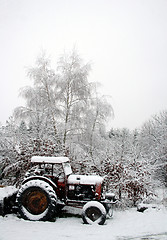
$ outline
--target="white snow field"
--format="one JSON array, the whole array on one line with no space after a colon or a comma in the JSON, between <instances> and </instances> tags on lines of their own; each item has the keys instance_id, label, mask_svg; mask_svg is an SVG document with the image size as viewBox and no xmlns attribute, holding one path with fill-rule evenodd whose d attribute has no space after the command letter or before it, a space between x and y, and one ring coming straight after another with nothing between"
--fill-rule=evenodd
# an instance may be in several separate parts
<instances>
[{"instance_id":1,"label":"white snow field","mask_svg":"<svg viewBox=\"0 0 167 240\"><path fill-rule=\"evenodd\" d=\"M29 221L18 218L16 215L12 214L7 215L4 217L0 216L0 240L42 240L56 240L54 239L63 240L72 239L87 240L111 240L142 239L167 239L167 210L163 206L158 208L151 208L147 210L143 213L137 212L135 208L129 210L121 211L114 211L114 215L112 219L107 219L104 225L89 225L83 224L82 219L75 216L64 218L66 217L57 218L55 222L45 222Z\"/></svg>"},{"instance_id":2,"label":"white snow field","mask_svg":"<svg viewBox=\"0 0 167 240\"><path fill-rule=\"evenodd\" d=\"M73 240L77 239L82 240L127 240L129 239L134 240L148 239L152 240L155 239L163 240L167 240L167 208L160 204L153 207L153 205L149 205L150 207L142 213L138 212L136 208L134 208L122 211L118 210L114 210L114 214L112 218L107 219L104 225L100 225L96 224L90 225L83 224L82 220L81 215L82 210L80 209L65 207L66 213L60 217L57 217L56 221L50 222L29 221L18 218L18 216L14 214L9 214L4 217L0 216L0 240L56 240L66 240L68 239ZM0 188L0 201L4 196L8 196L17 189L13 187Z\"/></svg>"}]
</instances>

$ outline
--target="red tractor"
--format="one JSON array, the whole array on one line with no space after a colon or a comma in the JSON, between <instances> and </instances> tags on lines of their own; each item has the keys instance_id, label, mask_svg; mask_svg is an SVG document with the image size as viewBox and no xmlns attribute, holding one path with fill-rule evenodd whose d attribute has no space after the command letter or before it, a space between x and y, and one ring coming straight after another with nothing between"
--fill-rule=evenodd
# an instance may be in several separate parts
<instances>
[{"instance_id":1,"label":"red tractor","mask_svg":"<svg viewBox=\"0 0 167 240\"><path fill-rule=\"evenodd\" d=\"M67 157L48 157L34 156L31 160L32 167L26 175L26 177L16 195L16 206L21 217L28 220L51 220L56 214L60 210L65 206L69 206L83 208L82 217L84 223L91 223L95 222L99 224L104 224L107 214L112 215L112 207L116 200L113 193L103 193L103 178L96 175L76 175L72 174L70 162Z\"/></svg>"}]
</instances>

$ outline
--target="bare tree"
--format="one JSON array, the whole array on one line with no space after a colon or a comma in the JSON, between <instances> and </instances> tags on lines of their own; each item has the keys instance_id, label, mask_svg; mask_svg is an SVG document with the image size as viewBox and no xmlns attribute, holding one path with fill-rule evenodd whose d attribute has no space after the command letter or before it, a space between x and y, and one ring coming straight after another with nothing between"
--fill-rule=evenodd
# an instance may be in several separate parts
<instances>
[{"instance_id":1,"label":"bare tree","mask_svg":"<svg viewBox=\"0 0 167 240\"><path fill-rule=\"evenodd\" d=\"M56 85L58 93L58 97L62 111L62 116L64 124L63 137L63 144L66 145L67 137L69 135L73 135L81 133L83 125L82 125L84 113L87 106L88 99L91 97L91 86L88 80L88 76L90 69L90 64L84 64L82 60L74 49L71 54L66 54L61 57L58 63L58 72L59 70L57 85Z\"/></svg>"},{"instance_id":2,"label":"bare tree","mask_svg":"<svg viewBox=\"0 0 167 240\"><path fill-rule=\"evenodd\" d=\"M16 108L14 114L17 119L24 119L34 127L37 135L37 137L42 136L48 128L53 128L53 134L56 138L58 133L57 126L56 117L59 113L59 111L56 102L56 95L54 91L55 90L56 78L54 70L50 69L49 60L43 55L37 59L36 66L33 68L29 68L28 72L28 76L33 80L33 87L26 87L22 89L20 94L26 101L26 107L20 107Z\"/></svg>"}]
</instances>

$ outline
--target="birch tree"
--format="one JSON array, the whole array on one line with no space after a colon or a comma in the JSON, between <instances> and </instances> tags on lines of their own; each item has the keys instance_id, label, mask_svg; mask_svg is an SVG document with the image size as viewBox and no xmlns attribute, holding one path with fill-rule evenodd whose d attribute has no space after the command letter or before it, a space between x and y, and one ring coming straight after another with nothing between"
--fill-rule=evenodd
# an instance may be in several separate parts
<instances>
[{"instance_id":1,"label":"birch tree","mask_svg":"<svg viewBox=\"0 0 167 240\"><path fill-rule=\"evenodd\" d=\"M52 134L56 138L58 133L56 119L56 115L58 115L58 110L56 102L56 95L54 91L55 83L56 82L54 70L50 69L49 60L44 56L40 56L37 60L35 67L29 68L28 72L28 76L33 80L33 86L31 87L29 86L22 89L20 94L26 101L26 107L19 107L15 109L15 118L25 119L35 130L37 138L43 137L47 131L48 136L51 128Z\"/></svg>"},{"instance_id":2,"label":"birch tree","mask_svg":"<svg viewBox=\"0 0 167 240\"><path fill-rule=\"evenodd\" d=\"M58 80L56 85L57 91L58 101L60 102L60 106L62 111L62 119L64 124L63 129L63 144L66 145L67 138L81 133L83 129L83 122L82 118L84 117L85 109L87 108L87 104L88 100L91 96L91 86L88 80L88 76L90 69L90 64L84 64L83 61L75 51L70 54L64 54L60 59L58 63Z\"/></svg>"}]
</instances>

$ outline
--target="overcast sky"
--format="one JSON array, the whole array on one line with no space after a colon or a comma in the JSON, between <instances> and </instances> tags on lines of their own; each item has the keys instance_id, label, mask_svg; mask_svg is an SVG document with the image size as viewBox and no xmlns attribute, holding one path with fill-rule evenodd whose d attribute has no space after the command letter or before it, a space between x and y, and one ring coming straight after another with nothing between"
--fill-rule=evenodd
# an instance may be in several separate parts
<instances>
[{"instance_id":1,"label":"overcast sky","mask_svg":"<svg viewBox=\"0 0 167 240\"><path fill-rule=\"evenodd\" d=\"M111 96L111 103L113 106L115 114L115 119L108 124L112 127L126 127L133 129L140 126L154 114L158 113L162 110L166 110L167 102L167 0L0 0L0 113L0 121L3 125L11 114L14 108L23 103L18 96L20 87L32 84L26 76L26 68L30 66L34 66L36 59L42 49L56 62L64 50L69 51L75 46L84 61L92 63L92 71L89 77L89 81L97 81L103 83L103 93Z\"/></svg>"}]
</instances>

